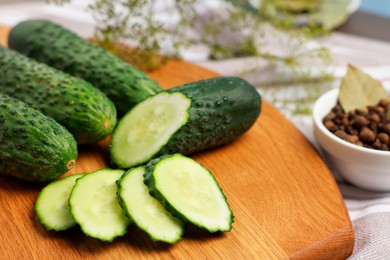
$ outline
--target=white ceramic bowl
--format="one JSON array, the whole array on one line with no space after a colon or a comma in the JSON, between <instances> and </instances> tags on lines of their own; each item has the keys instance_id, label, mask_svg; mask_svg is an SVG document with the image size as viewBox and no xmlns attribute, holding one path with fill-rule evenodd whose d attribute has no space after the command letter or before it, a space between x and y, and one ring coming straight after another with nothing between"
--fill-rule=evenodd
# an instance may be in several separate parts
<instances>
[{"instance_id":1,"label":"white ceramic bowl","mask_svg":"<svg viewBox=\"0 0 390 260\"><path fill-rule=\"evenodd\" d=\"M334 89L325 93L315 102L312 114L313 119L314 135L325 157L325 159L331 168L335 170L349 182L359 187L370 190L381 191L390 191L390 151L382 151L361 147L347 142L339 138L333 134L323 125L322 120L330 111L335 105L337 101L338 89Z\"/></svg>"}]
</instances>

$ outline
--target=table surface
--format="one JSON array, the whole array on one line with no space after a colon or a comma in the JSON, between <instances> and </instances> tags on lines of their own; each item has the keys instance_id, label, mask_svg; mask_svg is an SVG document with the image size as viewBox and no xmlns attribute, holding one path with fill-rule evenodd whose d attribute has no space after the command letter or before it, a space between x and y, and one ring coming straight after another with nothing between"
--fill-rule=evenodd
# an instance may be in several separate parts
<instances>
[{"instance_id":1,"label":"table surface","mask_svg":"<svg viewBox=\"0 0 390 260\"><path fill-rule=\"evenodd\" d=\"M328 168L318 153L293 124L264 99L261 115L249 132L231 144L194 155L195 159L211 170L226 194L235 216L234 228L230 233L209 235L196 229L187 229L184 240L173 246L166 246L154 242L133 226L124 238L119 238L113 243L105 243L83 236L78 228L64 232L48 232L38 222L33 211L33 204L42 186L38 185L31 186L24 182L0 176L0 204L5 205L6 211L0 213L0 226L5 228L0 239L0 254L9 259L33 258L38 259L73 259L120 258L132 256L145 259L172 259L236 258L285 259L289 258L310 259L316 258L327 259L341 259L351 254L353 247L354 235L350 219L338 188ZM219 76L213 72L180 60L170 60L166 65L148 74L165 88L205 78ZM76 166L68 174L93 171L100 168L108 167L108 139L98 144L80 148ZM8 29L0 26L0 43L4 44ZM9 216L8 212L12 212L13 224L9 226Z\"/></svg>"},{"instance_id":2,"label":"table surface","mask_svg":"<svg viewBox=\"0 0 390 260\"><path fill-rule=\"evenodd\" d=\"M385 41L390 41L390 19L388 18L369 13L360 11L358 11L351 15L347 21L337 29L337 31L358 36Z\"/></svg>"},{"instance_id":3,"label":"table surface","mask_svg":"<svg viewBox=\"0 0 390 260\"><path fill-rule=\"evenodd\" d=\"M371 247L378 253L380 251L385 254L382 249L387 248L385 241L380 240L380 238L390 237L388 226L385 213L390 212L390 209L377 205L382 201L386 201L390 196L385 194L379 194L368 192L352 187L350 185L338 183L346 202L350 216L353 221L356 237L354 255L357 257L365 253L375 253L370 251ZM362 42L366 43L370 41L362 41L356 37L344 37L343 33L355 36L364 37L368 39L380 40L386 42L390 42L390 19L385 18L370 14L358 11L351 16L348 21L338 28L336 31L343 34L336 34L336 40L348 40L348 45L357 39L359 44ZM367 52L372 52L383 57L382 51L375 48L367 48ZM367 53L360 53L360 49L355 50L351 55L355 55L355 53L359 53L359 56L366 57ZM335 41L338 47L340 45L340 41ZM388 50L388 46L381 46L382 48ZM377 202L376 206L371 205L372 202ZM379 44L374 42L370 43L376 46ZM365 63L364 66L372 66ZM373 60L368 59L367 63ZM340 46L350 46L345 44ZM373 213L379 212L378 215ZM375 249L371 245L375 245ZM361 210L363 208L366 210Z\"/></svg>"}]
</instances>

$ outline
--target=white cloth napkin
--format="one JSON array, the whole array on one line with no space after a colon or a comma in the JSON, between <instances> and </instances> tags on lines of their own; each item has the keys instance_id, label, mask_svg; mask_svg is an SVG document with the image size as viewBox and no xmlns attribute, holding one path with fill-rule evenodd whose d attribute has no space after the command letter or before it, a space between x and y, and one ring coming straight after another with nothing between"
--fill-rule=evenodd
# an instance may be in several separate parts
<instances>
[{"instance_id":1,"label":"white cloth napkin","mask_svg":"<svg viewBox=\"0 0 390 260\"><path fill-rule=\"evenodd\" d=\"M390 259L390 193L382 193L366 191L355 187L347 183L341 178L335 174L337 180L349 212L355 231L355 247L350 259ZM377 79L390 82L390 43L386 43L352 36L340 33L336 33L321 40L322 44L330 49L335 59L334 72L336 77L341 77L345 72L345 64L351 63L367 72ZM94 26L94 20L85 10L89 0L78 0L67 6L59 8L55 6L45 5L43 1L23 3L15 3L0 5L0 24L13 25L22 20L30 18L45 18L61 24L86 37L91 36ZM193 48L185 57L195 63L225 75L238 75L255 61L252 57L215 61L205 60L204 48ZM281 108L279 109L289 118L316 147L317 145L312 133L312 124L310 116L293 116ZM273 71L273 67L268 66L266 62L260 62L258 72L269 76L260 79L264 82L271 82L277 78L277 72ZM247 75L249 80L256 85L259 78L252 75Z\"/></svg>"}]
</instances>

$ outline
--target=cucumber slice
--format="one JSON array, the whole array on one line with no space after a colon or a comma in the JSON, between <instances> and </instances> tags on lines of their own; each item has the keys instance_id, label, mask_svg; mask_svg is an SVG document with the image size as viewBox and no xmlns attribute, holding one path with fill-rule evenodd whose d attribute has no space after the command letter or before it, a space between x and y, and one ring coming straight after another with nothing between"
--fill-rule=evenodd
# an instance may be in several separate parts
<instances>
[{"instance_id":1,"label":"cucumber slice","mask_svg":"<svg viewBox=\"0 0 390 260\"><path fill-rule=\"evenodd\" d=\"M106 168L85 175L77 180L69 199L70 211L75 220L80 226L82 230L86 235L105 241L111 242L116 237L124 235L127 231L130 221L125 215L121 207L120 206L116 195L117 191L116 181L121 177L124 172L123 170L115 170Z\"/></svg>"},{"instance_id":2,"label":"cucumber slice","mask_svg":"<svg viewBox=\"0 0 390 260\"><path fill-rule=\"evenodd\" d=\"M161 93L151 97L140 103L127 113L118 124L112 136L110 147L111 159L120 168L127 168L144 163L151 159L154 155L160 151L161 147L165 145L174 133L183 125L187 122L189 115L188 111L191 105L191 100L181 93L173 93L161 92Z\"/></svg>"},{"instance_id":3,"label":"cucumber slice","mask_svg":"<svg viewBox=\"0 0 390 260\"><path fill-rule=\"evenodd\" d=\"M128 170L117 183L118 187L118 193L120 204L124 210L139 228L145 231L155 241L160 241L170 243L174 243L182 239L182 236L184 232L184 224L178 218L174 217L155 199L149 194L148 188L143 181L143 175L145 171L145 167L142 166Z\"/></svg>"},{"instance_id":4,"label":"cucumber slice","mask_svg":"<svg viewBox=\"0 0 390 260\"><path fill-rule=\"evenodd\" d=\"M164 155L159 158L151 160L146 166L146 172L144 176L144 182L149 188L150 194L158 200L169 211L174 215L201 228L208 230L209 232L228 231L232 230L233 214L228 204L225 196L211 172L200 164L188 157L178 154L172 155Z\"/></svg>"},{"instance_id":5,"label":"cucumber slice","mask_svg":"<svg viewBox=\"0 0 390 260\"><path fill-rule=\"evenodd\" d=\"M74 174L65 177L61 179L55 181L49 184L41 190L36 200L35 207L35 211L39 222L43 224L47 230L54 230L59 231L69 229L77 224L71 214L69 210L68 199L77 179L84 175L82 174Z\"/></svg>"}]
</instances>

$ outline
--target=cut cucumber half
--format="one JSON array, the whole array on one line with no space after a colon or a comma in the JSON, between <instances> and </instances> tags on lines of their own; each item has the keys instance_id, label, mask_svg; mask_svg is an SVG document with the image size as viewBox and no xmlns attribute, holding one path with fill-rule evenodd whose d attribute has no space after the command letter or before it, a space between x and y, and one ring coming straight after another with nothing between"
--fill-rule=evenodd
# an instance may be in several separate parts
<instances>
[{"instance_id":1,"label":"cut cucumber half","mask_svg":"<svg viewBox=\"0 0 390 260\"><path fill-rule=\"evenodd\" d=\"M112 136L110 147L111 159L119 168L129 168L146 162L151 159L154 155L160 151L161 147L165 145L174 133L183 125L187 122L189 115L188 111L191 105L191 100L181 93L173 93L161 92L161 93L151 97L140 103L131 110L121 119Z\"/></svg>"},{"instance_id":2,"label":"cut cucumber half","mask_svg":"<svg viewBox=\"0 0 390 260\"><path fill-rule=\"evenodd\" d=\"M180 154L164 155L159 158L151 160L146 166L146 171L144 177L144 181L149 188L150 194L158 200L169 211L174 215L185 221L193 224L210 232L225 231L229 231L232 229L233 215L226 198L216 180L210 171L192 159Z\"/></svg>"},{"instance_id":3,"label":"cut cucumber half","mask_svg":"<svg viewBox=\"0 0 390 260\"><path fill-rule=\"evenodd\" d=\"M244 134L253 126L260 114L262 99L256 88L244 79L237 77L218 77L181 85L159 93L139 103L121 119L113 133L110 146L111 161L120 168L129 168L146 163L151 159L167 154L179 153L186 155L227 144Z\"/></svg>"},{"instance_id":4,"label":"cut cucumber half","mask_svg":"<svg viewBox=\"0 0 390 260\"><path fill-rule=\"evenodd\" d=\"M80 226L82 230L86 235L105 241L111 242L115 238L124 235L127 231L130 221L125 215L119 204L117 197L117 190L116 181L121 177L124 172L123 170L103 169L87 174L77 180L71 193L69 199L70 211L74 219Z\"/></svg>"},{"instance_id":5,"label":"cut cucumber half","mask_svg":"<svg viewBox=\"0 0 390 260\"><path fill-rule=\"evenodd\" d=\"M145 172L145 167L142 166L128 170L117 183L118 187L118 193L120 204L126 213L140 229L145 231L154 241L160 241L170 243L174 243L182 239L182 236L184 232L184 225L182 221L177 218L172 216L160 203L149 194L148 188L143 181L144 180L143 176Z\"/></svg>"},{"instance_id":6,"label":"cut cucumber half","mask_svg":"<svg viewBox=\"0 0 390 260\"><path fill-rule=\"evenodd\" d=\"M84 175L82 174L73 174L52 182L42 189L37 198L35 204L35 211L39 222L43 224L47 230L54 230L59 231L69 229L77 224L71 214L69 210L68 199L77 179Z\"/></svg>"}]
</instances>

